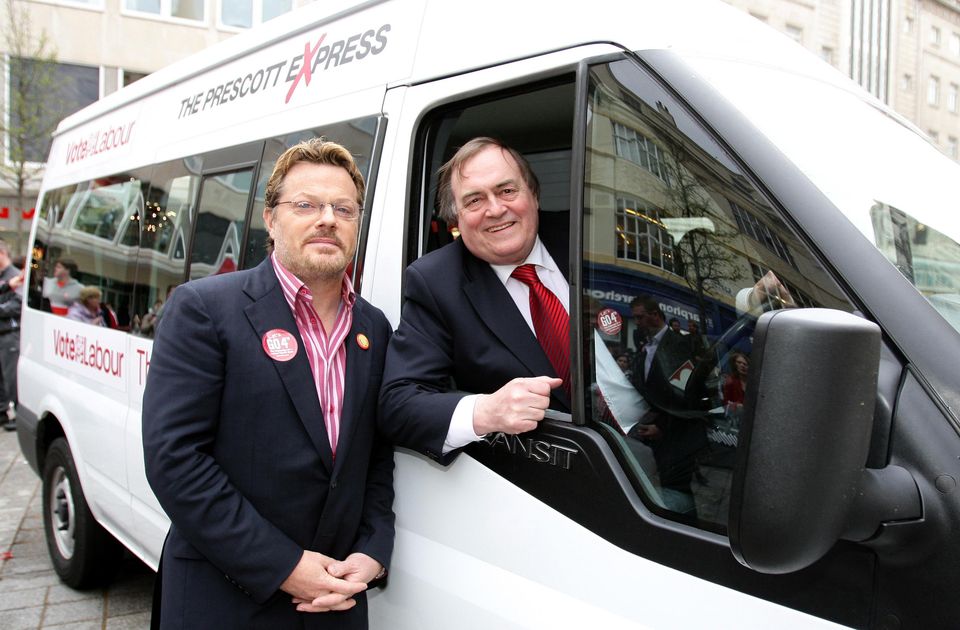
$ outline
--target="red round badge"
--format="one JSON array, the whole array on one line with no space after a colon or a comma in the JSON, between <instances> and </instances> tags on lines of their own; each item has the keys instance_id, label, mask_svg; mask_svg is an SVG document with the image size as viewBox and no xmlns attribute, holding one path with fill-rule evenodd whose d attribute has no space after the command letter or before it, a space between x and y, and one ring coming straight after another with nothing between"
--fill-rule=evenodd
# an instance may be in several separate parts
<instances>
[{"instance_id":1,"label":"red round badge","mask_svg":"<svg viewBox=\"0 0 960 630\"><path fill-rule=\"evenodd\" d=\"M296 356L298 350L298 346L295 336L283 329L273 329L264 334L262 341L262 346L265 352L274 360L284 362L291 360Z\"/></svg>"},{"instance_id":2,"label":"red round badge","mask_svg":"<svg viewBox=\"0 0 960 630\"><path fill-rule=\"evenodd\" d=\"M610 335L615 335L619 334L622 328L622 319L619 313L615 310L611 308L605 308L598 313L596 321L597 327L603 334Z\"/></svg>"}]
</instances>

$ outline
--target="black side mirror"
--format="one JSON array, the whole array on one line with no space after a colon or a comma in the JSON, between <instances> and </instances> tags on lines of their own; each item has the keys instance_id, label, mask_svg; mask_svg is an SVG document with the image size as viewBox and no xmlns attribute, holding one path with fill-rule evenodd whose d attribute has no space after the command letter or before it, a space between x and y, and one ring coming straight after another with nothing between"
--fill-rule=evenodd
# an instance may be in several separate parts
<instances>
[{"instance_id":1,"label":"black side mirror","mask_svg":"<svg viewBox=\"0 0 960 630\"><path fill-rule=\"evenodd\" d=\"M797 571L819 560L842 537L857 500L869 447L876 395L881 332L875 324L845 312L826 309L785 309L762 314L755 329L747 398L740 429L739 445L731 495L729 533L732 552L742 564L757 571L774 574Z\"/></svg>"}]
</instances>

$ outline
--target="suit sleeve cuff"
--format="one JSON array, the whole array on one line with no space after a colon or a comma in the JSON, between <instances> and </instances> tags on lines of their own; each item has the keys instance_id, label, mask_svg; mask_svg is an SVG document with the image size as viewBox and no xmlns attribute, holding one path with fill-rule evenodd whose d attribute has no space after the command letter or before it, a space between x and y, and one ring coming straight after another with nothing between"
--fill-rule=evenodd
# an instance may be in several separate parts
<instances>
[{"instance_id":1,"label":"suit sleeve cuff","mask_svg":"<svg viewBox=\"0 0 960 630\"><path fill-rule=\"evenodd\" d=\"M469 395L462 398L458 403L452 415L448 431L444 443L442 454L445 455L453 451L483 438L473 431L473 414L475 405L479 395Z\"/></svg>"}]
</instances>

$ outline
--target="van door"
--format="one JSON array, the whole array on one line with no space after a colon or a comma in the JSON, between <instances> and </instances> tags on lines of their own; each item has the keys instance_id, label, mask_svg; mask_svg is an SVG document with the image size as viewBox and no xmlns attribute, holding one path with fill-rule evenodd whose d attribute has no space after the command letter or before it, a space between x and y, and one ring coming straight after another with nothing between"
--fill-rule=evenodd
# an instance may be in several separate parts
<instances>
[{"instance_id":1,"label":"van door","mask_svg":"<svg viewBox=\"0 0 960 630\"><path fill-rule=\"evenodd\" d=\"M472 446L446 470L402 450L397 456L398 535L390 589L371 597L372 613L394 627L424 627L419 611L448 606L474 627L633 627L641 621L653 627L812 625L829 620L862 627L870 620L873 553L844 543L808 570L773 578L744 569L730 552L726 529L739 412L745 392L737 389L737 362L749 369L751 315L772 307L822 305L851 312L853 305L750 174L655 77L619 54L591 65L578 60L612 50L598 46L546 56L389 92L384 112L401 119L383 170L392 176L384 203L408 209L404 218L382 212L381 238L403 232L402 264L378 246L373 299L398 322L402 265L457 238L456 226L446 225L435 211L436 170L462 143L480 134L500 138L526 156L541 182L540 237L561 268L569 264L571 323L575 331L574 413L523 436L492 435ZM643 353L654 333L641 325L645 303L671 329L672 358L659 360L660 387L645 384L650 368ZM782 292L751 299L750 292L762 278L775 278Z\"/></svg>"}]
</instances>

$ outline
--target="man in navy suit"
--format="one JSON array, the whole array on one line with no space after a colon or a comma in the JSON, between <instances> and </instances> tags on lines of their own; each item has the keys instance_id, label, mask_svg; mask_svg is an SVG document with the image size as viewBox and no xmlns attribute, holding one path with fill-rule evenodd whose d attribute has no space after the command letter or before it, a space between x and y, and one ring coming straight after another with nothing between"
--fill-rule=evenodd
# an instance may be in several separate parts
<instances>
[{"instance_id":1,"label":"man in navy suit","mask_svg":"<svg viewBox=\"0 0 960 630\"><path fill-rule=\"evenodd\" d=\"M569 286L562 270L539 238L539 183L525 159L516 151L489 137L469 140L440 170L439 194L441 215L448 223L458 225L461 238L417 260L406 269L402 318L388 350L381 399L384 431L398 444L419 450L436 460L492 432L519 433L534 429L549 407L569 412ZM554 328L546 333L536 314L541 307L551 312ZM541 296L553 306L540 307L532 296ZM520 267L536 272L518 278Z\"/></svg>"},{"instance_id":2,"label":"man in navy suit","mask_svg":"<svg viewBox=\"0 0 960 630\"><path fill-rule=\"evenodd\" d=\"M272 255L255 269L206 278L178 287L168 302L155 340L143 403L143 442L148 481L173 524L162 549L159 625L164 628L367 628L366 587L386 573L394 540L392 447L377 436L375 403L391 328L382 313L355 294L345 270L355 252L364 191L363 179L346 148L316 138L293 147L281 156L267 185L264 218L273 246Z\"/></svg>"},{"instance_id":3,"label":"man in navy suit","mask_svg":"<svg viewBox=\"0 0 960 630\"><path fill-rule=\"evenodd\" d=\"M701 411L687 400L685 390L677 384L680 371L694 368L693 350L688 339L668 326L659 302L650 295L639 295L631 303L631 310L637 325L637 346L640 350L637 355L634 370L634 385L650 406L650 410L630 429L628 436L642 441L652 448L657 467L664 505L670 510L696 516L696 507L691 483L697 472L697 458L707 447L706 429Z\"/></svg>"}]
</instances>

